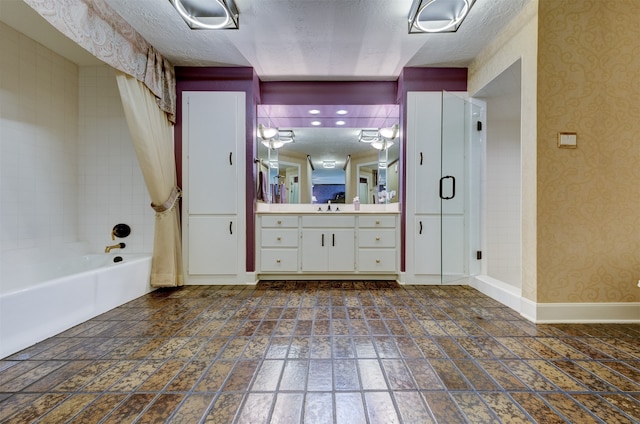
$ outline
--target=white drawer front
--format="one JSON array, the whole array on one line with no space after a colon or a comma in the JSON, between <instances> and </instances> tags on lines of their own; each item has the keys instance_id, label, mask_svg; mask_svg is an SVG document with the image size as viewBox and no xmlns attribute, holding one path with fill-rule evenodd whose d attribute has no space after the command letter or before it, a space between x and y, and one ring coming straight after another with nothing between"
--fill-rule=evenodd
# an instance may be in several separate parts
<instances>
[{"instance_id":1,"label":"white drawer front","mask_svg":"<svg viewBox=\"0 0 640 424\"><path fill-rule=\"evenodd\" d=\"M270 228L261 230L261 247L298 247L298 229L273 229Z\"/></svg>"},{"instance_id":2,"label":"white drawer front","mask_svg":"<svg viewBox=\"0 0 640 424\"><path fill-rule=\"evenodd\" d=\"M337 215L329 216L302 216L302 227L329 228L334 228L338 227L343 228L355 228L355 216L341 215L343 216Z\"/></svg>"},{"instance_id":3,"label":"white drawer front","mask_svg":"<svg viewBox=\"0 0 640 424\"><path fill-rule=\"evenodd\" d=\"M359 252L359 263L358 267L360 272L390 272L395 273L397 272L396 259L396 253L395 249L361 249Z\"/></svg>"},{"instance_id":4,"label":"white drawer front","mask_svg":"<svg viewBox=\"0 0 640 424\"><path fill-rule=\"evenodd\" d=\"M298 254L297 249L261 249L261 270L264 272L296 272L298 265Z\"/></svg>"},{"instance_id":5,"label":"white drawer front","mask_svg":"<svg viewBox=\"0 0 640 424\"><path fill-rule=\"evenodd\" d=\"M387 248L396 246L396 231L392 229L361 229L359 232L359 247L370 247L374 248L379 247L383 247Z\"/></svg>"},{"instance_id":6,"label":"white drawer front","mask_svg":"<svg viewBox=\"0 0 640 424\"><path fill-rule=\"evenodd\" d=\"M374 215L370 216L366 215L361 215L359 218L359 227L364 228L395 228L396 224L396 216L386 216Z\"/></svg>"},{"instance_id":7,"label":"white drawer front","mask_svg":"<svg viewBox=\"0 0 640 424\"><path fill-rule=\"evenodd\" d=\"M294 228L298 226L298 216L274 215L261 215L261 223L262 227L290 228Z\"/></svg>"}]
</instances>

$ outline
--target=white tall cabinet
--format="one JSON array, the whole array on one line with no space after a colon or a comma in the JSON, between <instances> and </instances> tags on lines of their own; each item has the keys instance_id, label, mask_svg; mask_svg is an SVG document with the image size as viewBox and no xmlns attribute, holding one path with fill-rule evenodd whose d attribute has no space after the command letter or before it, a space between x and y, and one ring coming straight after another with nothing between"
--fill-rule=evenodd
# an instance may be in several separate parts
<instances>
[{"instance_id":1,"label":"white tall cabinet","mask_svg":"<svg viewBox=\"0 0 640 424\"><path fill-rule=\"evenodd\" d=\"M245 155L246 101L244 92L182 92L183 118L183 247L188 284L228 284L244 282L246 250L245 245Z\"/></svg>"},{"instance_id":2,"label":"white tall cabinet","mask_svg":"<svg viewBox=\"0 0 640 424\"><path fill-rule=\"evenodd\" d=\"M406 271L404 280L408 283L438 284L442 282L454 282L465 275L468 258L466 246L465 215L466 182L465 167L465 112L463 100L447 102L443 96L452 95L442 92L408 92L407 97L407 123L406 128L407 146Z\"/></svg>"}]
</instances>

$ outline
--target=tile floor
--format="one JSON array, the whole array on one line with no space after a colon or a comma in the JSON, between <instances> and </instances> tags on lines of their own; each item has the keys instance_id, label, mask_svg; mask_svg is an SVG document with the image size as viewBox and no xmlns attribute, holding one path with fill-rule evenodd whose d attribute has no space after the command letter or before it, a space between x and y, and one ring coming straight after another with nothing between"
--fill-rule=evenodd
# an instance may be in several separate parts
<instances>
[{"instance_id":1,"label":"tile floor","mask_svg":"<svg viewBox=\"0 0 640 424\"><path fill-rule=\"evenodd\" d=\"M193 286L151 293L0 361L0 422L15 423L310 423L507 423L530 422L553 423L640 423L640 325L534 325L507 308L471 288L462 286L402 286L385 282L290 282L286 283L262 283L257 286Z\"/></svg>"}]
</instances>

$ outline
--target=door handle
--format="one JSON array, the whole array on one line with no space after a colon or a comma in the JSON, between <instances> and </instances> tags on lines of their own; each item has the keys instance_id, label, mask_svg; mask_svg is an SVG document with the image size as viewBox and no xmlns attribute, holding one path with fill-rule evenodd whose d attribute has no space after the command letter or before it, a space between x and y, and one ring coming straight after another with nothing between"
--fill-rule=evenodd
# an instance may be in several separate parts
<instances>
[{"instance_id":1,"label":"door handle","mask_svg":"<svg viewBox=\"0 0 640 424\"><path fill-rule=\"evenodd\" d=\"M230 152L229 155L229 164L232 165L233 165L232 156L233 152Z\"/></svg>"},{"instance_id":2,"label":"door handle","mask_svg":"<svg viewBox=\"0 0 640 424\"><path fill-rule=\"evenodd\" d=\"M332 234L332 246L335 246L335 234Z\"/></svg>"},{"instance_id":3,"label":"door handle","mask_svg":"<svg viewBox=\"0 0 640 424\"><path fill-rule=\"evenodd\" d=\"M423 165L423 152L420 152L420 163L418 164Z\"/></svg>"},{"instance_id":4,"label":"door handle","mask_svg":"<svg viewBox=\"0 0 640 424\"><path fill-rule=\"evenodd\" d=\"M233 221L230 221L229 228L229 233L232 234L233 234Z\"/></svg>"},{"instance_id":5,"label":"door handle","mask_svg":"<svg viewBox=\"0 0 640 424\"><path fill-rule=\"evenodd\" d=\"M325 247L324 246L324 240L325 236L326 235L322 234L321 241L321 246Z\"/></svg>"},{"instance_id":6,"label":"door handle","mask_svg":"<svg viewBox=\"0 0 640 424\"><path fill-rule=\"evenodd\" d=\"M451 176L445 176L440 179L439 188L439 195L441 199L445 200L449 200L454 198L455 196L456 187L455 182L455 177ZM447 197L443 196L443 183L445 179L451 179L452 181L452 195Z\"/></svg>"},{"instance_id":7,"label":"door handle","mask_svg":"<svg viewBox=\"0 0 640 424\"><path fill-rule=\"evenodd\" d=\"M422 221L419 221L419 233L421 236L423 229L423 225Z\"/></svg>"}]
</instances>

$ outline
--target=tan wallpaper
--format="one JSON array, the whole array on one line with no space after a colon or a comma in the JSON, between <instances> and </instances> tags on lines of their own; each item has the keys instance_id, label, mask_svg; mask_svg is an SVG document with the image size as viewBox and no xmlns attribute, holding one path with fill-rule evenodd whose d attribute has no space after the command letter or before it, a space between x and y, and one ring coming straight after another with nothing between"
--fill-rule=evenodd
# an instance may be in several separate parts
<instances>
[{"instance_id":1,"label":"tan wallpaper","mask_svg":"<svg viewBox=\"0 0 640 424\"><path fill-rule=\"evenodd\" d=\"M539 0L538 57L537 185L537 233L538 239L537 302L623 302L640 301L640 289L636 285L640 277L640 0ZM578 149L558 149L557 132L577 132Z\"/></svg>"}]
</instances>

